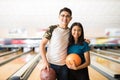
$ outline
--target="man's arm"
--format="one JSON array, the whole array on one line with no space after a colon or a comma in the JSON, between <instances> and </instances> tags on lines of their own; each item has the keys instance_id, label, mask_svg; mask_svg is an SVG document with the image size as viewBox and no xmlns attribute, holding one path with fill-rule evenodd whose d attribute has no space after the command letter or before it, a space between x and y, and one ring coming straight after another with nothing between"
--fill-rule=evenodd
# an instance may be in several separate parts
<instances>
[{"instance_id":1,"label":"man's arm","mask_svg":"<svg viewBox=\"0 0 120 80\"><path fill-rule=\"evenodd\" d=\"M45 68L49 69L49 64L46 57L46 51L47 53L46 48L46 44L47 44L49 40L45 38L43 38L40 44L40 53L44 64L45 64L43 68L45 69Z\"/></svg>"}]
</instances>

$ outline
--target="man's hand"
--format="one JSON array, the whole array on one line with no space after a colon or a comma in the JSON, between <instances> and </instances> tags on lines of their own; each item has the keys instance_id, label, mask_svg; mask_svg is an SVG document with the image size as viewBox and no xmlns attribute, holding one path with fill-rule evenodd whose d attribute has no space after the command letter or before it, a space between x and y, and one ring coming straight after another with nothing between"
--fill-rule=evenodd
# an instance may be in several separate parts
<instances>
[{"instance_id":1,"label":"man's hand","mask_svg":"<svg viewBox=\"0 0 120 80\"><path fill-rule=\"evenodd\" d=\"M89 39L85 39L85 43L86 41L89 45L90 44L90 40Z\"/></svg>"}]
</instances>

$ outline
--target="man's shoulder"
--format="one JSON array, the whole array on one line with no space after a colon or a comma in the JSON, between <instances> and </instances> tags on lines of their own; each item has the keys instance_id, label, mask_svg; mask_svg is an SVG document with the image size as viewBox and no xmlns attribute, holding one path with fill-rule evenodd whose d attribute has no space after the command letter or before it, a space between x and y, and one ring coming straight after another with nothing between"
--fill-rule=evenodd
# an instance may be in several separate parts
<instances>
[{"instance_id":1,"label":"man's shoulder","mask_svg":"<svg viewBox=\"0 0 120 80\"><path fill-rule=\"evenodd\" d=\"M59 25L50 25L49 28L51 29L52 27L52 29L57 27Z\"/></svg>"}]
</instances>

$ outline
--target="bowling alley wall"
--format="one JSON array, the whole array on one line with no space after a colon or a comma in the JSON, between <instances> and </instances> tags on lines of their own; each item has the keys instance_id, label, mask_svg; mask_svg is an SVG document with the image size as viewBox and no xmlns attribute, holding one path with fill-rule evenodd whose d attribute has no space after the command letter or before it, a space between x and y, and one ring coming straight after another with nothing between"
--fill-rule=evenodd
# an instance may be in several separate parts
<instances>
[{"instance_id":1,"label":"bowling alley wall","mask_svg":"<svg viewBox=\"0 0 120 80\"><path fill-rule=\"evenodd\" d=\"M113 36L119 36L120 34L120 9L119 11L120 5L120 1L118 0L52 0L52 3L51 0L0 0L0 38L41 38L45 30L49 25L58 24L59 20L58 21L59 10L64 7L67 7L71 9L73 13L71 23L70 21L69 27L74 22L81 22L83 25L86 39L87 38L93 38L97 37L108 36L112 35ZM110 30L114 30L114 32L112 31Z\"/></svg>"}]
</instances>

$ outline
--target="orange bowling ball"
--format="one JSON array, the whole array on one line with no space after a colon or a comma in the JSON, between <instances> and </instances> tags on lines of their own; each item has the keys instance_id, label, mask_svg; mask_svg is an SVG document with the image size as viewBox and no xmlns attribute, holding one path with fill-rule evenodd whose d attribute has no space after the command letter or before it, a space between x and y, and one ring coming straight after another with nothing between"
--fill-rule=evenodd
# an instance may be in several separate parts
<instances>
[{"instance_id":1,"label":"orange bowling ball","mask_svg":"<svg viewBox=\"0 0 120 80\"><path fill-rule=\"evenodd\" d=\"M49 71L46 69L42 69L40 73L40 80L56 80L56 75L55 71L51 68L50 67Z\"/></svg>"},{"instance_id":2,"label":"orange bowling ball","mask_svg":"<svg viewBox=\"0 0 120 80\"><path fill-rule=\"evenodd\" d=\"M68 66L69 65L73 65L75 63L76 66L79 66L81 63L81 59L79 55L74 53L70 54L66 57L66 65Z\"/></svg>"}]
</instances>

